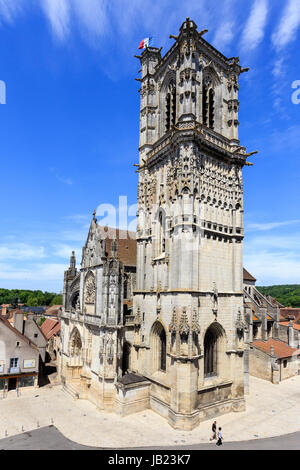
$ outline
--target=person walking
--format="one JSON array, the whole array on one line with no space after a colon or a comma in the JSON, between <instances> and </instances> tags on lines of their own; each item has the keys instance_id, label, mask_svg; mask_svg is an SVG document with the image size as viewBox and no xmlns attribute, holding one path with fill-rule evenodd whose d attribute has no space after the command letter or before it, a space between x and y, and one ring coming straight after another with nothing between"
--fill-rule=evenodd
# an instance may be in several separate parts
<instances>
[{"instance_id":1,"label":"person walking","mask_svg":"<svg viewBox=\"0 0 300 470\"><path fill-rule=\"evenodd\" d=\"M218 446L222 445L223 438L222 433L222 429L220 426L218 429L217 436L217 440L216 445Z\"/></svg>"},{"instance_id":2,"label":"person walking","mask_svg":"<svg viewBox=\"0 0 300 470\"><path fill-rule=\"evenodd\" d=\"M215 420L212 425L212 438L211 436L210 441L215 440L217 436L216 437L217 427L217 423Z\"/></svg>"}]
</instances>

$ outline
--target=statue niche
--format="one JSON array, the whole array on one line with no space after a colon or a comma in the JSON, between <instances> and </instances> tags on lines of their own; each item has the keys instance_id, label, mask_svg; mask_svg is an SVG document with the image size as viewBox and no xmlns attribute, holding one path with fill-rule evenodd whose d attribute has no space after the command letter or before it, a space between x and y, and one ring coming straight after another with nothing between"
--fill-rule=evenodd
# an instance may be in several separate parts
<instances>
[{"instance_id":1,"label":"statue niche","mask_svg":"<svg viewBox=\"0 0 300 470\"><path fill-rule=\"evenodd\" d=\"M96 289L95 278L92 272L89 272L86 276L84 290L84 301L86 312L86 313L90 314L94 314L95 312Z\"/></svg>"}]
</instances>

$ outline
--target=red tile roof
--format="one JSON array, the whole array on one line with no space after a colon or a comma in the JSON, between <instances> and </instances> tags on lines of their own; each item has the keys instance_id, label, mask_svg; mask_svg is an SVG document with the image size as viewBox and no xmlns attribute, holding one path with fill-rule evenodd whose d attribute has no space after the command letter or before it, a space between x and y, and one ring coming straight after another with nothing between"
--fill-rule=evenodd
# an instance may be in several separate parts
<instances>
[{"instance_id":1,"label":"red tile roof","mask_svg":"<svg viewBox=\"0 0 300 470\"><path fill-rule=\"evenodd\" d=\"M300 355L300 350L291 347L286 343L282 341L273 339L269 339L268 341L263 341L257 340L253 341L253 345L257 348L269 354L270 354L270 349L272 345L274 349L274 354L279 358L284 358L291 357L296 355Z\"/></svg>"},{"instance_id":2,"label":"red tile roof","mask_svg":"<svg viewBox=\"0 0 300 470\"><path fill-rule=\"evenodd\" d=\"M296 321L300 321L300 308L284 307L286 308L280 308L280 313L282 317L286 318L292 316L294 316Z\"/></svg>"},{"instance_id":3,"label":"red tile roof","mask_svg":"<svg viewBox=\"0 0 300 470\"><path fill-rule=\"evenodd\" d=\"M48 318L42 323L41 329L43 333L47 339L48 340L51 338L60 331L60 321Z\"/></svg>"},{"instance_id":4,"label":"red tile roof","mask_svg":"<svg viewBox=\"0 0 300 470\"><path fill-rule=\"evenodd\" d=\"M59 312L62 308L62 305L53 305L55 306L48 307L45 312L45 315L58 316Z\"/></svg>"},{"instance_id":5,"label":"red tile roof","mask_svg":"<svg viewBox=\"0 0 300 470\"><path fill-rule=\"evenodd\" d=\"M98 226L102 238L105 238L106 242L106 251L110 257L111 248L111 244L112 240L116 238L118 242L118 257L122 263L123 262L125 266L136 266L136 254L137 250L136 233L124 230L116 229L110 227Z\"/></svg>"},{"instance_id":6,"label":"red tile roof","mask_svg":"<svg viewBox=\"0 0 300 470\"><path fill-rule=\"evenodd\" d=\"M300 325L294 322L292 322L293 327L295 330L299 330L300 332ZM281 321L280 324L281 325L288 327L289 326L289 322L283 321Z\"/></svg>"}]
</instances>

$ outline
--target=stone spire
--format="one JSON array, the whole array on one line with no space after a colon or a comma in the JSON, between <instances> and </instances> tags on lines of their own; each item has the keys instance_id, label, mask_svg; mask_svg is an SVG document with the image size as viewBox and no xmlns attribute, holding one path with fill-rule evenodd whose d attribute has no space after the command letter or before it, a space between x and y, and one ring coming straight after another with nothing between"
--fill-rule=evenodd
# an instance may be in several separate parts
<instances>
[{"instance_id":1,"label":"stone spire","mask_svg":"<svg viewBox=\"0 0 300 470\"><path fill-rule=\"evenodd\" d=\"M70 258L70 269L72 269L72 270L76 268L76 262L75 251L72 251L72 254Z\"/></svg>"},{"instance_id":2,"label":"stone spire","mask_svg":"<svg viewBox=\"0 0 300 470\"><path fill-rule=\"evenodd\" d=\"M77 274L76 263L75 251L72 251L72 253L70 257L70 264L69 268L65 271L65 279L73 279L76 275Z\"/></svg>"}]
</instances>

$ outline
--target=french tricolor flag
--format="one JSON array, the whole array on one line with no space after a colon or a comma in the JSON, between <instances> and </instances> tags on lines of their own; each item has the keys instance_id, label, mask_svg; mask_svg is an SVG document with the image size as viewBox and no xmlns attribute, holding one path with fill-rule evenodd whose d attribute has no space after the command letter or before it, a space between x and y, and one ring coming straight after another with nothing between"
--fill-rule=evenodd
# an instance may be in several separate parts
<instances>
[{"instance_id":1,"label":"french tricolor flag","mask_svg":"<svg viewBox=\"0 0 300 470\"><path fill-rule=\"evenodd\" d=\"M152 44L152 37L148 37L150 38L146 38L141 41L139 45L138 49L144 49L148 47Z\"/></svg>"}]
</instances>

